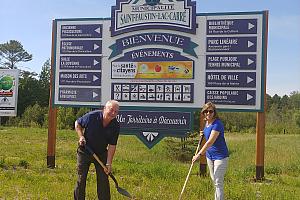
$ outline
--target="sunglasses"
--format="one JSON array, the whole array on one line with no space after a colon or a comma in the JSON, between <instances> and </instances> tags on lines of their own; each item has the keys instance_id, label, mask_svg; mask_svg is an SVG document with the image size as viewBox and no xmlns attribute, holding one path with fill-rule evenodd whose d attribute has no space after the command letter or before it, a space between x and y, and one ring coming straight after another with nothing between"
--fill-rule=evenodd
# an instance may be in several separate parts
<instances>
[{"instance_id":1,"label":"sunglasses","mask_svg":"<svg viewBox=\"0 0 300 200\"><path fill-rule=\"evenodd\" d=\"M214 113L214 110L204 110L203 113L205 114L210 113L208 114Z\"/></svg>"}]
</instances>

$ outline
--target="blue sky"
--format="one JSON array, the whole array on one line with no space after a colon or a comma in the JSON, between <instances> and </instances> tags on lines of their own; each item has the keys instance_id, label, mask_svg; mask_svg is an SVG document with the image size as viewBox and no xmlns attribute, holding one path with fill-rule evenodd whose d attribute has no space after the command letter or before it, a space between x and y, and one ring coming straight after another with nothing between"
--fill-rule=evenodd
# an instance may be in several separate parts
<instances>
[{"instance_id":1,"label":"blue sky","mask_svg":"<svg viewBox=\"0 0 300 200\"><path fill-rule=\"evenodd\" d=\"M269 10L269 27L268 50L267 75L267 93L271 95L277 94L281 96L288 95L294 91L300 91L300 0L294 0L277 1L273 0L253 0L249 1L239 0L197 0L197 13L236 12L258 11ZM17 40L21 42L26 50L33 55L33 60L22 64L31 70L40 73L43 64L51 55L51 46L52 20L64 18L99 18L110 17L111 6L115 5L115 0L13 0L2 0L0 10L0 43L4 43L10 40Z\"/></svg>"}]
</instances>

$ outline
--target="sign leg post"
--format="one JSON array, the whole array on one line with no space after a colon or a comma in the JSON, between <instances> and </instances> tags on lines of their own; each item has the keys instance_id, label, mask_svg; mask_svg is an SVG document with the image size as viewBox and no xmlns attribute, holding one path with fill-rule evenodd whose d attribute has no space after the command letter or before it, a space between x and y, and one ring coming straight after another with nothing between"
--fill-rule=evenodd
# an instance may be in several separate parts
<instances>
[{"instance_id":1,"label":"sign leg post","mask_svg":"<svg viewBox=\"0 0 300 200\"><path fill-rule=\"evenodd\" d=\"M263 180L264 178L264 160L265 142L265 113L263 112L258 112L257 114L257 118L256 137L256 180L259 181Z\"/></svg>"},{"instance_id":2,"label":"sign leg post","mask_svg":"<svg viewBox=\"0 0 300 200\"><path fill-rule=\"evenodd\" d=\"M57 116L57 108L54 108L52 103L53 97L53 93L52 89L53 85L54 69L53 70L54 62L54 54L52 49L51 63L50 80L50 90L49 103L48 122L48 136L47 155L47 167L50 168L54 169L55 167L55 156L56 138ZM52 33L52 46L54 46L54 31ZM53 26L52 29L54 30L54 21L52 25Z\"/></svg>"},{"instance_id":3,"label":"sign leg post","mask_svg":"<svg viewBox=\"0 0 300 200\"><path fill-rule=\"evenodd\" d=\"M47 157L47 167L52 169L55 168L55 156L56 138L56 133L57 115L57 109L50 106L49 110L48 125L48 138Z\"/></svg>"},{"instance_id":4,"label":"sign leg post","mask_svg":"<svg viewBox=\"0 0 300 200\"><path fill-rule=\"evenodd\" d=\"M266 29L264 37L265 37L264 44L263 54L264 56L264 69L263 79L264 83L263 92L264 98L263 105L264 103L263 109L261 112L257 112L256 133L256 181L262 181L265 179L264 174L264 164L265 144L265 130L266 118L265 120L267 101L266 102L267 97L266 93L267 63L267 52L268 32L268 11L265 11L265 17L266 15L265 21L266 25Z\"/></svg>"},{"instance_id":5,"label":"sign leg post","mask_svg":"<svg viewBox=\"0 0 300 200\"><path fill-rule=\"evenodd\" d=\"M200 161L199 172L200 176L205 176L207 171L207 166L206 157L205 155L201 155L200 157ZM204 120L204 116L200 113L199 112L200 118L199 116L200 121L200 125L199 130L200 128L200 134L201 132L204 128L205 124ZM200 145L200 149L202 148L206 141L204 137Z\"/></svg>"}]
</instances>

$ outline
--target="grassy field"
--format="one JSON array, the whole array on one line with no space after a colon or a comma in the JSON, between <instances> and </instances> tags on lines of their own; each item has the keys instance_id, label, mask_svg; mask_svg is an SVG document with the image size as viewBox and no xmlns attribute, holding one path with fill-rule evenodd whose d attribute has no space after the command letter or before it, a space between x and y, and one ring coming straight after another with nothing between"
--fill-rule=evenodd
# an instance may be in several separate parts
<instances>
[{"instance_id":1,"label":"grassy field","mask_svg":"<svg viewBox=\"0 0 300 200\"><path fill-rule=\"evenodd\" d=\"M56 147L56 169L50 169L46 168L47 146L47 130L43 129L0 127L0 200L19 199L39 199L64 200L73 198L73 191L76 180L76 153L77 137L74 131L58 131ZM259 183L253 181L255 174L255 135L249 134L239 134L225 133L230 152L229 168L225 177L225 189L226 199L234 200L257 199L272 200L270 199L287 200L300 199L300 135L267 135L265 153L265 181ZM186 149L182 150L180 140L175 138L165 138L150 150L134 136L120 136L119 142L113 166L114 174L118 181L120 186L132 194L136 199L151 200L177 200L181 190L190 166L190 160L196 147L196 140L189 139ZM209 177L201 177L197 175L199 169L195 164L193 170L185 190L183 200L208 200L213 199L214 188ZM95 170L91 167L87 184L87 199L96 199L96 189ZM126 199L117 192L111 180L112 200L119 200Z\"/></svg>"}]
</instances>

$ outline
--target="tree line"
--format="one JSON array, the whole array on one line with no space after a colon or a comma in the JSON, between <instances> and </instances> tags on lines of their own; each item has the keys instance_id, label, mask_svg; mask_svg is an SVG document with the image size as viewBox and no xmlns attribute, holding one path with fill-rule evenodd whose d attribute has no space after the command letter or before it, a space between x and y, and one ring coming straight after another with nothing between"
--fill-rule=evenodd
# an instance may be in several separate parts
<instances>
[{"instance_id":1,"label":"tree line","mask_svg":"<svg viewBox=\"0 0 300 200\"><path fill-rule=\"evenodd\" d=\"M21 64L32 60L33 56L27 52L19 41L11 40L0 45L0 68L9 69L19 69L20 71L18 94L17 117L1 117L1 125L24 127L40 127L47 128L48 124L48 112L50 88L50 72L51 68L50 59L46 60L42 67L41 72L37 73L28 71L26 67ZM266 108L266 132L272 134L300 134L300 91L294 91L288 95L280 96L276 94L273 97L267 94L266 99L267 103ZM256 113L252 112L219 112L220 117L224 123L227 132L232 132L255 133L256 127ZM91 110L90 108L80 107L82 108L63 107L58 108L57 121L57 125L59 129L72 129L75 121L78 117ZM194 115L194 130L199 131L199 110Z\"/></svg>"}]
</instances>

